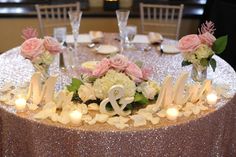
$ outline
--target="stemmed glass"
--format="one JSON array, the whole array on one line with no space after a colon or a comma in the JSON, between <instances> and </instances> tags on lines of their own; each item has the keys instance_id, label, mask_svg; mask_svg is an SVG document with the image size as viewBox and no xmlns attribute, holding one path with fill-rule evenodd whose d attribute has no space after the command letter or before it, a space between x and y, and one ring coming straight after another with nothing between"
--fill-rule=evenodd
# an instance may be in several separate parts
<instances>
[{"instance_id":1,"label":"stemmed glass","mask_svg":"<svg viewBox=\"0 0 236 157\"><path fill-rule=\"evenodd\" d=\"M79 32L81 18L82 16L82 12L80 11L70 11L68 12L69 16L70 22L72 29L72 31L74 39L74 49L72 53L74 53L73 55L73 59L72 63L73 61L71 68L72 66L72 70L76 65L77 61L77 53L76 55L78 46L77 44Z\"/></svg>"},{"instance_id":2,"label":"stemmed glass","mask_svg":"<svg viewBox=\"0 0 236 157\"><path fill-rule=\"evenodd\" d=\"M82 12L80 11L70 11L68 12L69 16L70 22L72 29L72 31L74 39L74 48L76 51L77 47L77 42L79 31L81 18L82 16Z\"/></svg>"},{"instance_id":3,"label":"stemmed glass","mask_svg":"<svg viewBox=\"0 0 236 157\"><path fill-rule=\"evenodd\" d=\"M58 42L59 42L63 45L66 40L66 37L67 31L66 27L58 27L54 28L53 32L54 38L58 40Z\"/></svg>"},{"instance_id":4,"label":"stemmed glass","mask_svg":"<svg viewBox=\"0 0 236 157\"><path fill-rule=\"evenodd\" d=\"M123 51L123 47L125 40L125 28L127 24L128 19L130 11L128 10L116 10L116 14L118 23L120 38L121 44L121 48L122 50L120 51Z\"/></svg>"},{"instance_id":5,"label":"stemmed glass","mask_svg":"<svg viewBox=\"0 0 236 157\"><path fill-rule=\"evenodd\" d=\"M127 43L129 48L133 48L134 46L132 43L133 40L137 32L137 26L133 26L129 25L131 26L126 26L125 29L125 34Z\"/></svg>"}]
</instances>

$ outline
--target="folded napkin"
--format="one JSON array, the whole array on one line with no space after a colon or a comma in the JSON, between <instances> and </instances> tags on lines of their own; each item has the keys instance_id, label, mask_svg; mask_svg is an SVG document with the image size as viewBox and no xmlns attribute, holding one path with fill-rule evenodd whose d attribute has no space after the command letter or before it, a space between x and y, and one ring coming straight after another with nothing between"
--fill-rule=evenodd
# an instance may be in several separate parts
<instances>
[{"instance_id":1,"label":"folded napkin","mask_svg":"<svg viewBox=\"0 0 236 157\"><path fill-rule=\"evenodd\" d=\"M149 41L147 35L135 35L135 36L132 42L133 43L147 44L149 44Z\"/></svg>"},{"instance_id":2,"label":"folded napkin","mask_svg":"<svg viewBox=\"0 0 236 157\"><path fill-rule=\"evenodd\" d=\"M91 39L89 35L87 34L79 34L78 37L78 43L91 43ZM74 41L73 35L67 35L66 40L67 43L73 43Z\"/></svg>"},{"instance_id":3,"label":"folded napkin","mask_svg":"<svg viewBox=\"0 0 236 157\"><path fill-rule=\"evenodd\" d=\"M101 42L103 40L104 36L103 32L99 31L89 31L89 35L91 39L91 41L96 43L97 42Z\"/></svg>"},{"instance_id":4,"label":"folded napkin","mask_svg":"<svg viewBox=\"0 0 236 157\"><path fill-rule=\"evenodd\" d=\"M160 33L154 32L149 32L148 35L148 39L151 44L159 44L163 41L163 37Z\"/></svg>"}]
</instances>

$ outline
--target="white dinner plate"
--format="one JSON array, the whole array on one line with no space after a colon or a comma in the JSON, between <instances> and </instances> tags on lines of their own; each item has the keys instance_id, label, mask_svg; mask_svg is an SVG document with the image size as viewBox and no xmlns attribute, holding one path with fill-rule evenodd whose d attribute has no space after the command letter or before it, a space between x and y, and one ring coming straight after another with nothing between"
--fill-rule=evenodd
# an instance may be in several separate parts
<instances>
[{"instance_id":1,"label":"white dinner plate","mask_svg":"<svg viewBox=\"0 0 236 157\"><path fill-rule=\"evenodd\" d=\"M119 49L117 47L110 45L100 45L97 49L96 47L96 52L102 54L110 54L119 52Z\"/></svg>"},{"instance_id":2,"label":"white dinner plate","mask_svg":"<svg viewBox=\"0 0 236 157\"><path fill-rule=\"evenodd\" d=\"M162 47L164 53L175 54L180 52L178 48L177 49L176 45L171 45L163 44Z\"/></svg>"},{"instance_id":3,"label":"white dinner plate","mask_svg":"<svg viewBox=\"0 0 236 157\"><path fill-rule=\"evenodd\" d=\"M81 67L86 68L92 70L94 70L96 66L98 63L98 61L88 61L83 63L82 62Z\"/></svg>"}]
</instances>

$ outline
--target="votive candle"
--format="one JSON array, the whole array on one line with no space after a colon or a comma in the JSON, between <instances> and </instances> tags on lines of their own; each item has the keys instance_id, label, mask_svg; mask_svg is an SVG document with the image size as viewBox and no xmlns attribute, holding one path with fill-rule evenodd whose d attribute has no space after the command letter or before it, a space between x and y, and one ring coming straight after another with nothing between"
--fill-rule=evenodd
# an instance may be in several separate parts
<instances>
[{"instance_id":1,"label":"votive candle","mask_svg":"<svg viewBox=\"0 0 236 157\"><path fill-rule=\"evenodd\" d=\"M166 113L167 119L168 119L172 121L176 120L179 114L179 113L178 109L177 109L173 107L170 107L172 108L168 108L166 111Z\"/></svg>"},{"instance_id":2,"label":"votive candle","mask_svg":"<svg viewBox=\"0 0 236 157\"><path fill-rule=\"evenodd\" d=\"M26 99L22 98L17 98L15 101L15 107L18 112L20 112L24 111L24 110L26 107Z\"/></svg>"},{"instance_id":3,"label":"votive candle","mask_svg":"<svg viewBox=\"0 0 236 157\"><path fill-rule=\"evenodd\" d=\"M207 98L207 103L210 105L215 105L217 101L217 94L214 92L212 92L208 94L206 98Z\"/></svg>"},{"instance_id":4,"label":"votive candle","mask_svg":"<svg viewBox=\"0 0 236 157\"><path fill-rule=\"evenodd\" d=\"M74 124L80 124L82 120L82 114L79 110L75 110L71 112L69 116L70 116L71 123Z\"/></svg>"}]
</instances>

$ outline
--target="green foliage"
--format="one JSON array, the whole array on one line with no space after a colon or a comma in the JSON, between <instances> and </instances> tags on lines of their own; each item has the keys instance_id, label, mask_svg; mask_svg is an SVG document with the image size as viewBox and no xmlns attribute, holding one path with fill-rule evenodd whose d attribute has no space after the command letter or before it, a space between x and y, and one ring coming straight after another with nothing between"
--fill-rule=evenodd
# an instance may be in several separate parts
<instances>
[{"instance_id":1,"label":"green foliage","mask_svg":"<svg viewBox=\"0 0 236 157\"><path fill-rule=\"evenodd\" d=\"M191 65L192 63L188 61L184 60L183 60L181 65L183 66L181 67Z\"/></svg>"},{"instance_id":2,"label":"green foliage","mask_svg":"<svg viewBox=\"0 0 236 157\"><path fill-rule=\"evenodd\" d=\"M78 102L81 101L81 100L78 94L78 91L79 87L84 83L82 81L76 78L72 78L72 80L71 84L66 86L68 91L70 92L74 92L73 93L72 101Z\"/></svg>"},{"instance_id":3,"label":"green foliage","mask_svg":"<svg viewBox=\"0 0 236 157\"><path fill-rule=\"evenodd\" d=\"M209 62L207 58L203 58L200 60L200 64L204 67L207 67L209 64Z\"/></svg>"},{"instance_id":4,"label":"green foliage","mask_svg":"<svg viewBox=\"0 0 236 157\"><path fill-rule=\"evenodd\" d=\"M216 39L216 40L213 44L212 48L215 53L218 54L222 53L225 49L228 41L228 36L226 35L221 37L220 37Z\"/></svg>"},{"instance_id":5,"label":"green foliage","mask_svg":"<svg viewBox=\"0 0 236 157\"><path fill-rule=\"evenodd\" d=\"M146 104L148 103L148 99L141 93L136 93L134 97L134 102L136 103L143 104L141 105Z\"/></svg>"},{"instance_id":6,"label":"green foliage","mask_svg":"<svg viewBox=\"0 0 236 157\"><path fill-rule=\"evenodd\" d=\"M140 69L143 65L143 62L141 61L136 61L135 63Z\"/></svg>"},{"instance_id":7,"label":"green foliage","mask_svg":"<svg viewBox=\"0 0 236 157\"><path fill-rule=\"evenodd\" d=\"M215 72L216 66L216 60L213 58L212 57L209 63L211 66L214 72Z\"/></svg>"},{"instance_id":8,"label":"green foliage","mask_svg":"<svg viewBox=\"0 0 236 157\"><path fill-rule=\"evenodd\" d=\"M71 92L75 92L73 93L77 92L81 84L82 86L83 82L80 80L76 78L72 78L72 80L71 84L66 86L68 91Z\"/></svg>"}]
</instances>

